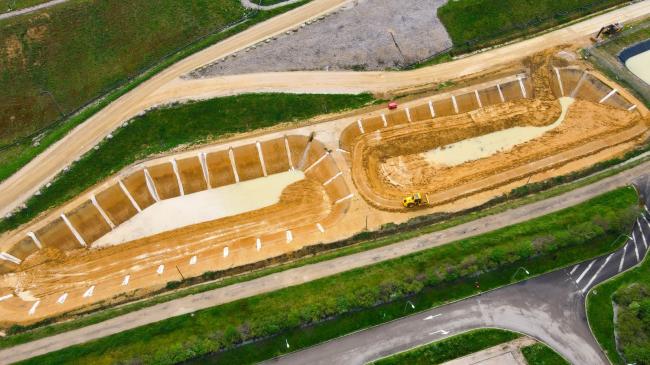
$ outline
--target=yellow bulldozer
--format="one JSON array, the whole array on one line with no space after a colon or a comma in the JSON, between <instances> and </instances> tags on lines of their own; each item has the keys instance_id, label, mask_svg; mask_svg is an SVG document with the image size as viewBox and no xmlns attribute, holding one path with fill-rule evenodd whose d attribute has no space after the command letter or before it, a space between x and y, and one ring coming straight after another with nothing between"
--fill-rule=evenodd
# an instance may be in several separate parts
<instances>
[{"instance_id":1,"label":"yellow bulldozer","mask_svg":"<svg viewBox=\"0 0 650 365\"><path fill-rule=\"evenodd\" d=\"M425 203L422 198L422 194L420 193L414 193L410 195L403 198L403 206L406 208L413 208L419 206L426 204Z\"/></svg>"}]
</instances>

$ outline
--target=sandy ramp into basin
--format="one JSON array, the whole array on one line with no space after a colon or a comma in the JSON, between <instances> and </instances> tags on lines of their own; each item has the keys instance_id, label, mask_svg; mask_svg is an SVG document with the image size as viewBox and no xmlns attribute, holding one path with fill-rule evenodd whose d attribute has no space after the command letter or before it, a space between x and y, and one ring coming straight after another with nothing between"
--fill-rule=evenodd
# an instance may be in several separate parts
<instances>
[{"instance_id":1,"label":"sandy ramp into basin","mask_svg":"<svg viewBox=\"0 0 650 365\"><path fill-rule=\"evenodd\" d=\"M104 247L122 243L183 227L260 209L278 203L283 190L290 184L305 179L302 171L295 170L280 173L239 183L161 201L149 207L95 242L92 247Z\"/></svg>"},{"instance_id":2,"label":"sandy ramp into basin","mask_svg":"<svg viewBox=\"0 0 650 365\"><path fill-rule=\"evenodd\" d=\"M466 162L476 160L490 156L503 151L507 151L518 145L539 137L545 133L558 127L564 120L570 105L574 102L574 99L569 97L558 98L561 106L561 113L557 120L551 125L538 127L532 126L515 127L479 136L436 148L422 154L426 161L433 165L442 166L454 166L462 164Z\"/></svg>"}]
</instances>

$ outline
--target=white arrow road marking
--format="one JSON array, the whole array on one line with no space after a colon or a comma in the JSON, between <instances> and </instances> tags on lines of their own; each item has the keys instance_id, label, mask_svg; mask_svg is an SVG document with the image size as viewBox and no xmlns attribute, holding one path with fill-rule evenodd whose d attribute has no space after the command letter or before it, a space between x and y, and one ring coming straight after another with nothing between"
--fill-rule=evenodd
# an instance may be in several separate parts
<instances>
[{"instance_id":1,"label":"white arrow road marking","mask_svg":"<svg viewBox=\"0 0 650 365\"><path fill-rule=\"evenodd\" d=\"M123 280L121 285L123 286L127 286L129 282L130 278L130 275L126 275Z\"/></svg>"},{"instance_id":2,"label":"white arrow road marking","mask_svg":"<svg viewBox=\"0 0 650 365\"><path fill-rule=\"evenodd\" d=\"M613 255L613 253L608 256L607 257L604 262L599 268L586 285L582 290L582 293L584 293L589 287L607 264Z\"/></svg>"},{"instance_id":3,"label":"white arrow road marking","mask_svg":"<svg viewBox=\"0 0 650 365\"><path fill-rule=\"evenodd\" d=\"M68 296L68 293L65 293L59 297L57 301L57 303L61 304L65 304L64 303L66 300Z\"/></svg>"},{"instance_id":4,"label":"white arrow road marking","mask_svg":"<svg viewBox=\"0 0 650 365\"><path fill-rule=\"evenodd\" d=\"M94 292L95 287L94 285L87 289L86 291L83 295L84 298L87 298L92 296Z\"/></svg>"},{"instance_id":5,"label":"white arrow road marking","mask_svg":"<svg viewBox=\"0 0 650 365\"><path fill-rule=\"evenodd\" d=\"M629 242L624 246L623 252L619 266L618 270L619 274L622 270L624 262L627 249Z\"/></svg>"},{"instance_id":6,"label":"white arrow road marking","mask_svg":"<svg viewBox=\"0 0 650 365\"><path fill-rule=\"evenodd\" d=\"M593 260L588 266L581 274L577 280L576 279L576 284L578 284L590 269L597 260Z\"/></svg>"},{"instance_id":7,"label":"white arrow road marking","mask_svg":"<svg viewBox=\"0 0 650 365\"><path fill-rule=\"evenodd\" d=\"M442 330L438 330L438 331L428 333L430 334L428 335L433 335L438 334L445 335L449 334L449 331Z\"/></svg>"},{"instance_id":8,"label":"white arrow road marking","mask_svg":"<svg viewBox=\"0 0 650 365\"><path fill-rule=\"evenodd\" d=\"M34 315L36 310L40 303L40 299L33 304L28 313L29 316Z\"/></svg>"},{"instance_id":9,"label":"white arrow road marking","mask_svg":"<svg viewBox=\"0 0 650 365\"><path fill-rule=\"evenodd\" d=\"M430 315L424 318L423 320L429 320L433 319L442 315L443 314L438 314L434 315Z\"/></svg>"},{"instance_id":10,"label":"white arrow road marking","mask_svg":"<svg viewBox=\"0 0 650 365\"><path fill-rule=\"evenodd\" d=\"M195 265L197 262L197 256L192 256L192 257L189 262L190 265Z\"/></svg>"}]
</instances>

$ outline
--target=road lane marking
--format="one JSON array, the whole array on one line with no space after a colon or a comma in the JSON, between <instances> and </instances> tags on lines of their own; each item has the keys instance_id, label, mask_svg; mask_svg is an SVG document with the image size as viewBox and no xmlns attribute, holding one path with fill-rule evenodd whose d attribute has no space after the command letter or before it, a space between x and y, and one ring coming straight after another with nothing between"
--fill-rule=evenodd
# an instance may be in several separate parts
<instances>
[{"instance_id":1,"label":"road lane marking","mask_svg":"<svg viewBox=\"0 0 650 365\"><path fill-rule=\"evenodd\" d=\"M425 321L433 319L442 315L443 314L437 314L435 315L430 315L424 318L423 320L425 320Z\"/></svg>"},{"instance_id":2,"label":"road lane marking","mask_svg":"<svg viewBox=\"0 0 650 365\"><path fill-rule=\"evenodd\" d=\"M165 266L161 264L162 265L159 265L156 271L158 275L162 275L164 272L164 270Z\"/></svg>"},{"instance_id":3,"label":"road lane marking","mask_svg":"<svg viewBox=\"0 0 650 365\"><path fill-rule=\"evenodd\" d=\"M634 233L633 231L632 240L634 244L635 254L637 262L639 262L639 257L638 248L635 237Z\"/></svg>"},{"instance_id":4,"label":"road lane marking","mask_svg":"<svg viewBox=\"0 0 650 365\"><path fill-rule=\"evenodd\" d=\"M439 330L437 331L428 333L430 334L428 335L433 335L438 334L445 335L449 334L449 331L443 330Z\"/></svg>"},{"instance_id":5,"label":"road lane marking","mask_svg":"<svg viewBox=\"0 0 650 365\"><path fill-rule=\"evenodd\" d=\"M196 255L194 257L193 255L189 262L190 265L194 265L196 264L198 259Z\"/></svg>"},{"instance_id":6,"label":"road lane marking","mask_svg":"<svg viewBox=\"0 0 650 365\"><path fill-rule=\"evenodd\" d=\"M629 244L629 242L624 246L623 251L623 252L619 266L618 272L620 273L621 272L623 267L624 261L626 254L627 248Z\"/></svg>"},{"instance_id":7,"label":"road lane marking","mask_svg":"<svg viewBox=\"0 0 650 365\"><path fill-rule=\"evenodd\" d=\"M256 238L256 250L259 251L261 250L262 245L261 240L260 238Z\"/></svg>"},{"instance_id":8,"label":"road lane marking","mask_svg":"<svg viewBox=\"0 0 650 365\"><path fill-rule=\"evenodd\" d=\"M121 285L123 286L127 286L129 282L130 278L130 275L126 275L123 280Z\"/></svg>"},{"instance_id":9,"label":"road lane marking","mask_svg":"<svg viewBox=\"0 0 650 365\"><path fill-rule=\"evenodd\" d=\"M579 263L577 266L576 264L570 272L570 275L573 275L574 273L580 265Z\"/></svg>"},{"instance_id":10,"label":"road lane marking","mask_svg":"<svg viewBox=\"0 0 650 365\"><path fill-rule=\"evenodd\" d=\"M317 223L316 226L318 230L322 233L326 232L325 231L324 227L319 223Z\"/></svg>"},{"instance_id":11,"label":"road lane marking","mask_svg":"<svg viewBox=\"0 0 650 365\"><path fill-rule=\"evenodd\" d=\"M289 243L293 241L293 236L291 231L289 230L287 230L286 233L286 242Z\"/></svg>"},{"instance_id":12,"label":"road lane marking","mask_svg":"<svg viewBox=\"0 0 650 365\"><path fill-rule=\"evenodd\" d=\"M577 285L578 284L590 269L597 260L597 258L595 261L594 259L582 273L576 281Z\"/></svg>"},{"instance_id":13,"label":"road lane marking","mask_svg":"<svg viewBox=\"0 0 650 365\"><path fill-rule=\"evenodd\" d=\"M608 256L607 257L604 262L599 268L586 285L582 290L582 293L584 293L589 287L607 264L613 255L613 253Z\"/></svg>"},{"instance_id":14,"label":"road lane marking","mask_svg":"<svg viewBox=\"0 0 650 365\"><path fill-rule=\"evenodd\" d=\"M68 293L65 293L59 297L57 301L58 304L64 304L64 303L66 300L68 296Z\"/></svg>"},{"instance_id":15,"label":"road lane marking","mask_svg":"<svg viewBox=\"0 0 650 365\"><path fill-rule=\"evenodd\" d=\"M641 235L645 249L647 250L648 249L648 245L644 234L643 233L642 229L641 231ZM640 228L641 230L641 227Z\"/></svg>"}]
</instances>

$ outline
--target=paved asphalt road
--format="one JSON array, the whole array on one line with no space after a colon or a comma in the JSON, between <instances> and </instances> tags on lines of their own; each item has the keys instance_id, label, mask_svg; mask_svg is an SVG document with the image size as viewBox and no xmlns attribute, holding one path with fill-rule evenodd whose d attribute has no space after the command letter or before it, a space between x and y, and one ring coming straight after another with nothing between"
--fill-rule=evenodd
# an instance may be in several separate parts
<instances>
[{"instance_id":1,"label":"paved asphalt road","mask_svg":"<svg viewBox=\"0 0 650 365\"><path fill-rule=\"evenodd\" d=\"M639 263L647 252L650 239L650 215L647 210L638 219L625 246L613 253L538 277L448 305L443 306L350 335L269 361L274 364L360 364L479 327L499 327L524 333L542 340L575 364L609 364L591 333L587 323L584 303L586 293L597 284ZM650 206L650 177L646 175L632 181L645 204Z\"/></svg>"},{"instance_id":2,"label":"paved asphalt road","mask_svg":"<svg viewBox=\"0 0 650 365\"><path fill-rule=\"evenodd\" d=\"M53 0L48 2L47 2L26 8L21 9L1 14L0 15L0 20L5 19L34 12L43 9L45 9L65 2L69 0Z\"/></svg>"},{"instance_id":3,"label":"paved asphalt road","mask_svg":"<svg viewBox=\"0 0 650 365\"><path fill-rule=\"evenodd\" d=\"M106 336L172 317L190 313L202 309L263 293L269 292L290 286L297 285L342 272L388 260L494 230L503 227L525 221L575 205L608 191L627 185L641 178L650 170L650 162L645 162L635 167L589 185L568 192L558 196L493 215L485 217L447 229L400 242L394 244L280 272L274 274L162 303L101 322L97 324L62 333L6 349L0 350L0 364L11 363L70 346Z\"/></svg>"}]
</instances>

